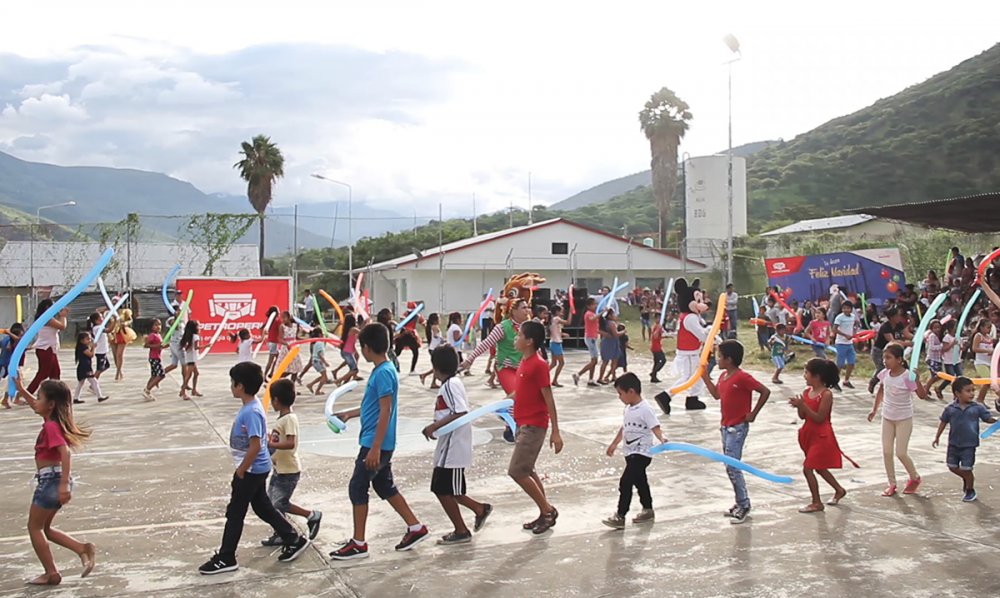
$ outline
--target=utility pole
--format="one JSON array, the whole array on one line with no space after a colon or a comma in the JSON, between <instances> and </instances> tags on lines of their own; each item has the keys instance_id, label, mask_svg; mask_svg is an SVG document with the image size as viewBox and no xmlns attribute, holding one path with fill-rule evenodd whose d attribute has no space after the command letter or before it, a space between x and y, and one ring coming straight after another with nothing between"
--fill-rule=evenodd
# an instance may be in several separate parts
<instances>
[{"instance_id":1,"label":"utility pole","mask_svg":"<svg viewBox=\"0 0 1000 598\"><path fill-rule=\"evenodd\" d=\"M475 193L472 194L473 214L473 237L478 236L477 222L476 203L476 198Z\"/></svg>"},{"instance_id":2,"label":"utility pole","mask_svg":"<svg viewBox=\"0 0 1000 598\"><path fill-rule=\"evenodd\" d=\"M297 266L298 256L297 234L298 230L298 205L294 203L293 220L293 251L292 274L293 279L292 284L292 292L293 298L298 297L298 270Z\"/></svg>"},{"instance_id":3,"label":"utility pole","mask_svg":"<svg viewBox=\"0 0 1000 598\"><path fill-rule=\"evenodd\" d=\"M528 177L528 223L530 226L533 222L532 206L531 185L531 173L529 170Z\"/></svg>"}]
</instances>

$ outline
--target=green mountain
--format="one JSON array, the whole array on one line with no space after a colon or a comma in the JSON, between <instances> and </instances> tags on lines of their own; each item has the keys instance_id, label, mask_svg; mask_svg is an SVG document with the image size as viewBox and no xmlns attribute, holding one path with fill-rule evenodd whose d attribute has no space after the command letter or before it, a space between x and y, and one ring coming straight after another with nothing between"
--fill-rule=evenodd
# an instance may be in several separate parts
<instances>
[{"instance_id":1,"label":"green mountain","mask_svg":"<svg viewBox=\"0 0 1000 598\"><path fill-rule=\"evenodd\" d=\"M602 183L549 206L553 210L570 210L586 206L605 202L614 197L651 184L651 170L644 171ZM733 156L746 157L764 148L780 142L774 141L761 141L742 145L733 148Z\"/></svg>"},{"instance_id":2,"label":"green mountain","mask_svg":"<svg viewBox=\"0 0 1000 598\"><path fill-rule=\"evenodd\" d=\"M828 215L850 208L953 197L1000 190L1000 44L942 73L854 113L833 120L813 130L753 154L748 163L749 215L751 221L793 220Z\"/></svg>"}]
</instances>

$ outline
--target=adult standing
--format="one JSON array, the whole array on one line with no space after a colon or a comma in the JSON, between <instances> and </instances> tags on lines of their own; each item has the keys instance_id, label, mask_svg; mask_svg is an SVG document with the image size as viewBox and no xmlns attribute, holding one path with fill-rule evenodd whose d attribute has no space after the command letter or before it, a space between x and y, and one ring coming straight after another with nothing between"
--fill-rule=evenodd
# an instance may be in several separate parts
<instances>
[{"instance_id":1,"label":"adult standing","mask_svg":"<svg viewBox=\"0 0 1000 598\"><path fill-rule=\"evenodd\" d=\"M839 285L834 284L830 287L828 308L826 312L831 316L831 320L841 313L842 309L841 308L843 300Z\"/></svg>"},{"instance_id":2,"label":"adult standing","mask_svg":"<svg viewBox=\"0 0 1000 598\"><path fill-rule=\"evenodd\" d=\"M47 322L39 331L33 344L38 362L38 371L27 388L29 393L35 394L42 382L49 379L60 380L61 372L58 359L59 341L59 331L65 330L67 322L68 307L64 307L58 314ZM43 300L38 304L35 317L36 322L52 305L53 301L48 298Z\"/></svg>"},{"instance_id":3,"label":"adult standing","mask_svg":"<svg viewBox=\"0 0 1000 598\"><path fill-rule=\"evenodd\" d=\"M494 325L494 313L496 305L495 301L491 298L484 309L481 316L481 339L485 340L493 329ZM483 299L487 298L487 294L484 294Z\"/></svg>"},{"instance_id":4,"label":"adult standing","mask_svg":"<svg viewBox=\"0 0 1000 598\"><path fill-rule=\"evenodd\" d=\"M308 324L313 325L316 317L315 308L311 291L309 288L304 290L302 302L304 306L303 310L304 314L304 319Z\"/></svg>"},{"instance_id":5,"label":"adult standing","mask_svg":"<svg viewBox=\"0 0 1000 598\"><path fill-rule=\"evenodd\" d=\"M726 312L729 317L730 325L730 338L737 338L738 304L738 299L739 297L732 283L728 283L725 288L726 294Z\"/></svg>"},{"instance_id":6,"label":"adult standing","mask_svg":"<svg viewBox=\"0 0 1000 598\"><path fill-rule=\"evenodd\" d=\"M132 310L127 308L120 308L117 314L113 315L112 330L109 334L109 339L116 367L115 381L119 381L123 379L123 374L124 356L125 350L129 343L136 339L135 334L131 327L132 323Z\"/></svg>"},{"instance_id":7,"label":"adult standing","mask_svg":"<svg viewBox=\"0 0 1000 598\"><path fill-rule=\"evenodd\" d=\"M955 246L951 248L951 251L946 274L949 284L955 284L961 280L965 265L965 259L960 252L959 247Z\"/></svg>"},{"instance_id":8,"label":"adult standing","mask_svg":"<svg viewBox=\"0 0 1000 598\"><path fill-rule=\"evenodd\" d=\"M647 341L647 330L651 339L652 335L651 316L651 312L653 308L653 299L649 288L645 288L638 300L640 309L641 331L643 340Z\"/></svg>"},{"instance_id":9,"label":"adult standing","mask_svg":"<svg viewBox=\"0 0 1000 598\"><path fill-rule=\"evenodd\" d=\"M869 382L868 389L870 394L874 393L875 388L879 381L878 375L885 367L883 356L883 351L888 343L895 342L904 346L912 346L913 335L909 331L902 319L898 309L894 308L888 308L883 312L886 320L879 328L871 349L871 358L876 369Z\"/></svg>"}]
</instances>

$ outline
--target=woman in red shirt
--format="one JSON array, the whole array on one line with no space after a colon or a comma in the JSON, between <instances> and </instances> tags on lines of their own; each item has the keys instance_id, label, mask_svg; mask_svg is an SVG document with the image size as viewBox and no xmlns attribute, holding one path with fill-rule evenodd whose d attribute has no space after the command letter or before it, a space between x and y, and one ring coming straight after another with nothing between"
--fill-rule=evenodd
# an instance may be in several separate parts
<instances>
[{"instance_id":1,"label":"woman in red shirt","mask_svg":"<svg viewBox=\"0 0 1000 598\"><path fill-rule=\"evenodd\" d=\"M265 377L271 377L278 360L279 345L281 337L281 327L282 323L279 314L280 311L277 305L272 305L268 310L266 316L272 321L269 327L266 331L266 341L268 345L269 353L268 361L264 371Z\"/></svg>"}]
</instances>

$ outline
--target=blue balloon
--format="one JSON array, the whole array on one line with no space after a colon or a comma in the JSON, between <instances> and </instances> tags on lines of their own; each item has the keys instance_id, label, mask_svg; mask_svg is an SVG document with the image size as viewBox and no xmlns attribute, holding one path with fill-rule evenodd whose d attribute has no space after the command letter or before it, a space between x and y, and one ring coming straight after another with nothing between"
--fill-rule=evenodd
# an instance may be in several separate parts
<instances>
[{"instance_id":1,"label":"blue balloon","mask_svg":"<svg viewBox=\"0 0 1000 598\"><path fill-rule=\"evenodd\" d=\"M610 306L614 300L616 294L625 288L630 284L628 281L618 284L617 276L614 280L615 284L610 293L604 296L598 305L597 312L601 311L605 308Z\"/></svg>"},{"instance_id":2,"label":"blue balloon","mask_svg":"<svg viewBox=\"0 0 1000 598\"><path fill-rule=\"evenodd\" d=\"M804 337L793 335L789 335L792 339L803 343L822 347L828 351L832 353L836 353L836 349L825 344L817 341L812 341Z\"/></svg>"},{"instance_id":3,"label":"blue balloon","mask_svg":"<svg viewBox=\"0 0 1000 598\"><path fill-rule=\"evenodd\" d=\"M16 364L19 364L25 350L29 346L43 326L85 290L97 278L113 257L115 249L108 247L89 272L71 289L51 306L38 318L32 324L18 343L11 356L11 363L15 365L10 372L8 387L8 394L13 397L16 393L16 388L13 381L18 375L18 369Z\"/></svg>"},{"instance_id":4,"label":"blue balloon","mask_svg":"<svg viewBox=\"0 0 1000 598\"><path fill-rule=\"evenodd\" d=\"M752 301L753 311L753 316L751 316L755 318L759 317L759 304L755 297L751 297Z\"/></svg>"},{"instance_id":5,"label":"blue balloon","mask_svg":"<svg viewBox=\"0 0 1000 598\"><path fill-rule=\"evenodd\" d=\"M181 265L175 265L166 278L163 283L161 290L162 299L165 306L171 315L176 313L168 298L167 293L168 286L170 281L179 270Z\"/></svg>"},{"instance_id":6,"label":"blue balloon","mask_svg":"<svg viewBox=\"0 0 1000 598\"><path fill-rule=\"evenodd\" d=\"M976 303L981 293L982 288L977 288L964 309L956 328L956 338L960 337L962 332L964 329L964 325L971 310ZM960 363L960 350L959 343L956 342L954 348L954 359L956 363Z\"/></svg>"},{"instance_id":7,"label":"blue balloon","mask_svg":"<svg viewBox=\"0 0 1000 598\"><path fill-rule=\"evenodd\" d=\"M663 302L661 308L660 320L659 321L661 327L664 325L667 307L671 295L673 291L675 280L674 278L670 278L668 282L665 290Z\"/></svg>"},{"instance_id":8,"label":"blue balloon","mask_svg":"<svg viewBox=\"0 0 1000 598\"><path fill-rule=\"evenodd\" d=\"M1000 427L1000 421L999 421L992 424L983 431L980 435L981 439L986 439L997 431Z\"/></svg>"},{"instance_id":9,"label":"blue balloon","mask_svg":"<svg viewBox=\"0 0 1000 598\"><path fill-rule=\"evenodd\" d=\"M910 372L909 374L910 380L915 380L917 376L917 368L919 367L920 357L922 347L927 328L934 315L938 309L949 296L947 293L941 293L930 306L928 310L924 315L919 324L913 338L913 348L910 359Z\"/></svg>"},{"instance_id":10,"label":"blue balloon","mask_svg":"<svg viewBox=\"0 0 1000 598\"><path fill-rule=\"evenodd\" d=\"M517 425L509 409L501 409L496 412L505 422L507 426L511 429L512 433L516 433L517 429Z\"/></svg>"},{"instance_id":11,"label":"blue balloon","mask_svg":"<svg viewBox=\"0 0 1000 598\"><path fill-rule=\"evenodd\" d=\"M310 329L313 327L307 323L303 320L297 317L293 316L293 321L294 321L298 324L306 329Z\"/></svg>"},{"instance_id":12,"label":"blue balloon","mask_svg":"<svg viewBox=\"0 0 1000 598\"><path fill-rule=\"evenodd\" d=\"M118 311L124 303L129 298L129 293L125 293L122 297L119 298L118 302L114 304L108 314L92 332L93 339L96 343L98 338L105 329L111 318L116 315Z\"/></svg>"},{"instance_id":13,"label":"blue balloon","mask_svg":"<svg viewBox=\"0 0 1000 598\"><path fill-rule=\"evenodd\" d=\"M395 330L397 332L403 329L403 327L419 313L424 307L424 303L422 301L401 321L396 325Z\"/></svg>"},{"instance_id":14,"label":"blue balloon","mask_svg":"<svg viewBox=\"0 0 1000 598\"><path fill-rule=\"evenodd\" d=\"M511 399L505 399L489 404L469 412L436 430L435 433L438 436L449 433L462 426L469 423L478 418L488 414L513 406L514 401Z\"/></svg>"},{"instance_id":15,"label":"blue balloon","mask_svg":"<svg viewBox=\"0 0 1000 598\"><path fill-rule=\"evenodd\" d=\"M706 457L726 464L767 480L780 483L790 483L794 480L788 476L781 476L769 473L729 456L699 446L686 443L672 442L665 442L650 449L650 454L655 454L667 450L677 450L691 453Z\"/></svg>"}]
</instances>

